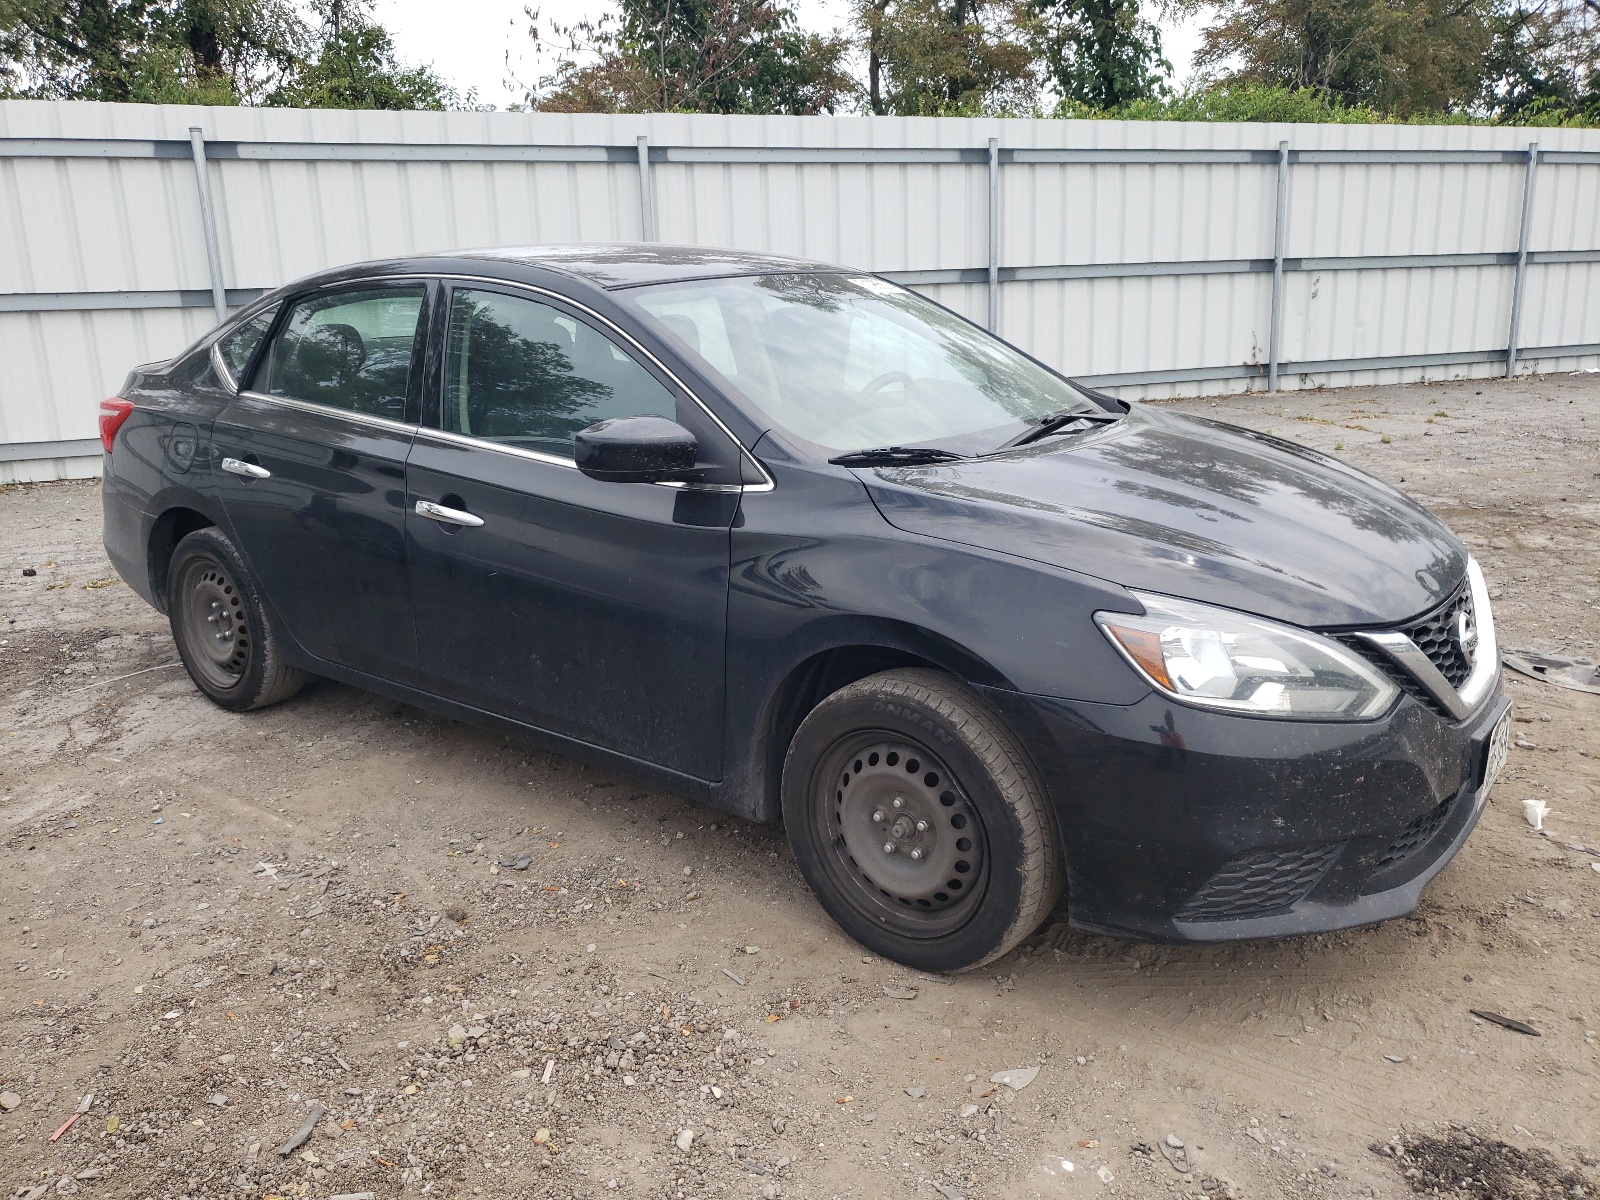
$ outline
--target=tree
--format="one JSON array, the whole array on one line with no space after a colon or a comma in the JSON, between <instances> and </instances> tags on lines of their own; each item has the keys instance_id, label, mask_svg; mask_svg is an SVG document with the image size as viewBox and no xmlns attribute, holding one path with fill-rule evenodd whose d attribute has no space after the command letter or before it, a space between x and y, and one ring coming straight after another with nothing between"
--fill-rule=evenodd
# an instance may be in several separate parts
<instances>
[{"instance_id":1,"label":"tree","mask_svg":"<svg viewBox=\"0 0 1600 1200\"><path fill-rule=\"evenodd\" d=\"M1026 0L858 0L855 19L868 53L867 107L872 113L903 115L1027 114L1038 108L1040 80Z\"/></svg>"},{"instance_id":2,"label":"tree","mask_svg":"<svg viewBox=\"0 0 1600 1200\"><path fill-rule=\"evenodd\" d=\"M1176 0L1179 12L1211 11L1217 20L1204 31L1195 63L1223 81L1315 89L1346 105L1366 105L1404 117L1419 113L1462 111L1470 107L1480 93L1482 65L1493 39L1491 0Z\"/></svg>"},{"instance_id":3,"label":"tree","mask_svg":"<svg viewBox=\"0 0 1600 1200\"><path fill-rule=\"evenodd\" d=\"M621 0L620 13L566 27L551 24L552 36L565 42L553 72L527 89L526 100L530 108L571 112L641 112L658 111L809 114L835 111L852 86L841 65L848 45L842 36L809 34L799 30L793 11L774 0ZM539 14L527 9L534 41L541 41Z\"/></svg>"},{"instance_id":4,"label":"tree","mask_svg":"<svg viewBox=\"0 0 1600 1200\"><path fill-rule=\"evenodd\" d=\"M0 0L0 80L13 94L43 98L232 104L257 99L262 86L290 67L305 44L305 30L290 0Z\"/></svg>"},{"instance_id":5,"label":"tree","mask_svg":"<svg viewBox=\"0 0 1600 1200\"><path fill-rule=\"evenodd\" d=\"M1033 0L1036 36L1051 80L1063 100L1103 110L1161 94L1173 67L1162 56L1160 34L1155 25L1142 17L1138 0Z\"/></svg>"},{"instance_id":6,"label":"tree","mask_svg":"<svg viewBox=\"0 0 1600 1200\"><path fill-rule=\"evenodd\" d=\"M407 68L398 63L391 34L369 16L371 0L313 0L313 9L323 19L314 50L267 99L267 104L286 107L402 110L438 110L472 105L476 98L470 93L464 98L428 66Z\"/></svg>"},{"instance_id":7,"label":"tree","mask_svg":"<svg viewBox=\"0 0 1600 1200\"><path fill-rule=\"evenodd\" d=\"M369 18L370 0L313 0L313 10L323 19L319 30L308 27L294 0L0 0L0 94L45 98L224 105L265 103L309 107L438 108L469 104L428 68L404 68L397 62L389 33Z\"/></svg>"},{"instance_id":8,"label":"tree","mask_svg":"<svg viewBox=\"0 0 1600 1200\"><path fill-rule=\"evenodd\" d=\"M1541 0L1533 5L1511 0L1494 18L1494 39L1484 66L1482 102L1485 109L1503 121L1537 121L1577 117L1592 123L1600 122L1600 0Z\"/></svg>"}]
</instances>

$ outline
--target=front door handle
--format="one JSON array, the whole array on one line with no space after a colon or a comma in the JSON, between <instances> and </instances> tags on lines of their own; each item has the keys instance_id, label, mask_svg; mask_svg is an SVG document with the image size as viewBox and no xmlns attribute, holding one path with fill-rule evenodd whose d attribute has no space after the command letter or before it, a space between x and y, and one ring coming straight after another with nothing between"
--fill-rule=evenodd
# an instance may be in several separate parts
<instances>
[{"instance_id":1,"label":"front door handle","mask_svg":"<svg viewBox=\"0 0 1600 1200\"><path fill-rule=\"evenodd\" d=\"M230 457L224 457L221 461L221 469L239 476L251 479L266 479L271 477L271 471L257 464Z\"/></svg>"},{"instance_id":2,"label":"front door handle","mask_svg":"<svg viewBox=\"0 0 1600 1200\"><path fill-rule=\"evenodd\" d=\"M483 519L469 512L444 506L430 501L418 500L415 505L415 512L419 515L446 524L467 527L480 527L484 525Z\"/></svg>"}]
</instances>

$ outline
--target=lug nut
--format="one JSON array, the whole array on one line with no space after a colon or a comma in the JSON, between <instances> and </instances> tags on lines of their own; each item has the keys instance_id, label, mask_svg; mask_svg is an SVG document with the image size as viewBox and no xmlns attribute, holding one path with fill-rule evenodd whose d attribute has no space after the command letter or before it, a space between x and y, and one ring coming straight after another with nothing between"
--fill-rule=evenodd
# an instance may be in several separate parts
<instances>
[{"instance_id":1,"label":"lug nut","mask_svg":"<svg viewBox=\"0 0 1600 1200\"><path fill-rule=\"evenodd\" d=\"M871 819L874 823L883 823L886 819L886 815L883 810L879 809L873 812Z\"/></svg>"},{"instance_id":2,"label":"lug nut","mask_svg":"<svg viewBox=\"0 0 1600 1200\"><path fill-rule=\"evenodd\" d=\"M913 848L910 853L910 857L914 860L920 860L923 856L923 851L919 848Z\"/></svg>"},{"instance_id":3,"label":"lug nut","mask_svg":"<svg viewBox=\"0 0 1600 1200\"><path fill-rule=\"evenodd\" d=\"M897 796L892 802L892 806L896 809L900 809L904 807L905 802L903 798Z\"/></svg>"},{"instance_id":4,"label":"lug nut","mask_svg":"<svg viewBox=\"0 0 1600 1200\"><path fill-rule=\"evenodd\" d=\"M891 854L895 852L895 844L892 842L885 842L883 848L885 853Z\"/></svg>"},{"instance_id":5,"label":"lug nut","mask_svg":"<svg viewBox=\"0 0 1600 1200\"><path fill-rule=\"evenodd\" d=\"M929 829L929 824L927 820L923 819L916 822L916 830L919 832L925 832Z\"/></svg>"}]
</instances>

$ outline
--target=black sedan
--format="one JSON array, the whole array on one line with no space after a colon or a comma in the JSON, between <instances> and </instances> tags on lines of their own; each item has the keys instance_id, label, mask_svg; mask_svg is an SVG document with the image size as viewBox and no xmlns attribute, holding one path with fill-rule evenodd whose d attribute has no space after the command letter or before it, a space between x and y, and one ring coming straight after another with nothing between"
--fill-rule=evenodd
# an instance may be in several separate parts
<instances>
[{"instance_id":1,"label":"black sedan","mask_svg":"<svg viewBox=\"0 0 1600 1200\"><path fill-rule=\"evenodd\" d=\"M193 682L219 706L242 711L289 699L310 672L519 735L755 820L783 819L800 868L833 918L871 950L927 970L972 968L1008 952L1063 899L1077 928L1149 939L1227 940L1330 930L1405 914L1471 832L1504 759L1508 718L1487 591L1480 570L1448 528L1396 490L1327 456L1257 433L1126 403L1077 385L934 302L862 272L753 254L651 246L513 248L365 264L315 275L265 296L175 359L136 369L103 408L105 544L124 580L165 614Z\"/></svg>"}]
</instances>

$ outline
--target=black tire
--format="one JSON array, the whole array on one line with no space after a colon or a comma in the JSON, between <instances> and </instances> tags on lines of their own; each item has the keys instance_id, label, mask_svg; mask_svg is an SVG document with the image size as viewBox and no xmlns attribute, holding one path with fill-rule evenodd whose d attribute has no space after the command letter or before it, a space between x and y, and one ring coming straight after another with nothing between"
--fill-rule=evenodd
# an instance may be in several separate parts
<instances>
[{"instance_id":1,"label":"black tire","mask_svg":"<svg viewBox=\"0 0 1600 1200\"><path fill-rule=\"evenodd\" d=\"M1021 747L998 714L972 689L936 670L902 668L870 676L829 695L806 717L791 742L783 771L782 804L788 835L802 872L826 910L850 936L883 956L919 969L947 972L974 969L1005 955L1039 926L1060 896L1065 881L1058 840L1046 797Z\"/></svg>"},{"instance_id":2,"label":"black tire","mask_svg":"<svg viewBox=\"0 0 1600 1200\"><path fill-rule=\"evenodd\" d=\"M226 709L245 712L287 700L302 688L305 674L286 663L252 575L231 540L216 527L206 527L186 535L175 548L168 570L168 612L175 644L192 681L211 701Z\"/></svg>"}]
</instances>

